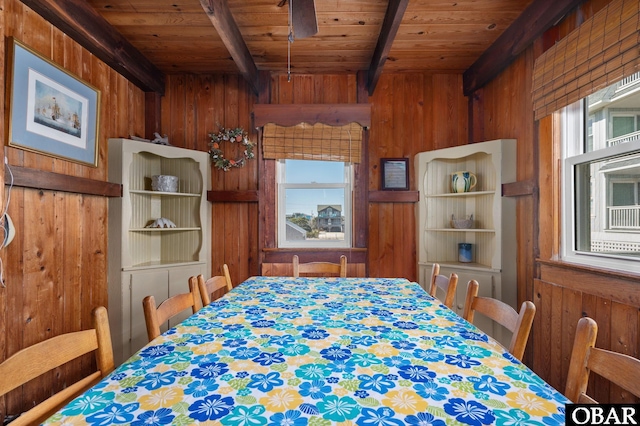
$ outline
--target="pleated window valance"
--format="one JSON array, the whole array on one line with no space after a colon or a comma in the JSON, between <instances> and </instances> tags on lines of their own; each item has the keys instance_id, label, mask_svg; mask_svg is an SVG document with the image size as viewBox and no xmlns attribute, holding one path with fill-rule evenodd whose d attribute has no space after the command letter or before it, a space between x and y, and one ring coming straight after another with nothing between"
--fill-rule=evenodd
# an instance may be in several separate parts
<instances>
[{"instance_id":1,"label":"pleated window valance","mask_svg":"<svg viewBox=\"0 0 640 426\"><path fill-rule=\"evenodd\" d=\"M357 123L351 123L340 126L332 126L320 123L312 124L302 123L292 126L282 126L271 123L266 123L263 128L262 141L263 155L264 159L290 159L336 161L359 163L361 159L361 150L363 134L363 127Z\"/></svg>"},{"instance_id":2,"label":"pleated window valance","mask_svg":"<svg viewBox=\"0 0 640 426\"><path fill-rule=\"evenodd\" d=\"M640 2L636 0L614 0L536 59L533 72L533 102L535 118L539 119L583 98L640 70Z\"/></svg>"}]
</instances>

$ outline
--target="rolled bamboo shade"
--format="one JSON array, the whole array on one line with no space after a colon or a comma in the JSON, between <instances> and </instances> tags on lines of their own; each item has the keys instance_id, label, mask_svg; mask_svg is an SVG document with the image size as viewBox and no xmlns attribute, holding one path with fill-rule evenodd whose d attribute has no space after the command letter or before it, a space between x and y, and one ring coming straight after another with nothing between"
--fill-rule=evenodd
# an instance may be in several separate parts
<instances>
[{"instance_id":1,"label":"rolled bamboo shade","mask_svg":"<svg viewBox=\"0 0 640 426\"><path fill-rule=\"evenodd\" d=\"M311 160L338 161L357 163L361 162L362 128L357 122L341 126L334 126L318 123L314 124L302 123L288 127L268 123L264 125L262 143L264 159L288 159Z\"/></svg>"},{"instance_id":2,"label":"rolled bamboo shade","mask_svg":"<svg viewBox=\"0 0 640 426\"><path fill-rule=\"evenodd\" d=\"M533 106L537 120L616 82L640 70L640 2L636 0L614 0L537 58L533 69Z\"/></svg>"}]
</instances>

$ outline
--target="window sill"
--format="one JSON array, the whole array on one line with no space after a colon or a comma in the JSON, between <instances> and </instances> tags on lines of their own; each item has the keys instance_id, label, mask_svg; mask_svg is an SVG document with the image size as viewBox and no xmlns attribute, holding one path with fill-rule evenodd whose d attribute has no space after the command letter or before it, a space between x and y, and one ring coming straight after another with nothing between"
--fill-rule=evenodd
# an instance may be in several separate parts
<instances>
[{"instance_id":1,"label":"window sill","mask_svg":"<svg viewBox=\"0 0 640 426\"><path fill-rule=\"evenodd\" d=\"M611 269L596 267L585 266L585 265L556 260L550 260L536 259L536 263L578 272L584 272L597 275L609 277L614 277L627 280L640 280L640 274L630 273L632 272Z\"/></svg>"},{"instance_id":2,"label":"window sill","mask_svg":"<svg viewBox=\"0 0 640 426\"><path fill-rule=\"evenodd\" d=\"M339 249L333 248L329 249L293 248L265 248L262 250L264 254L263 259L263 263L283 263L292 262L292 258L294 254L299 256L301 262L322 261L335 262L342 255L346 255L349 263L365 263L367 255L367 248L351 248Z\"/></svg>"}]
</instances>

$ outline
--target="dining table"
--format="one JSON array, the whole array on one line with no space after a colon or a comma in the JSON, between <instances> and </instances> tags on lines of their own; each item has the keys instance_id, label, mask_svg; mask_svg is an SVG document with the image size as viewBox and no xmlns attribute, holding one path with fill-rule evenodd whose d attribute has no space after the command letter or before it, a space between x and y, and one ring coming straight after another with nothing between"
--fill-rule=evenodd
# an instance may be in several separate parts
<instances>
[{"instance_id":1,"label":"dining table","mask_svg":"<svg viewBox=\"0 0 640 426\"><path fill-rule=\"evenodd\" d=\"M510 354L503 346L424 291L419 284L402 278L302 278L253 276L145 346L97 384L73 400L46 421L46 425L166 425L214 424L229 425L386 425L552 425L565 423L565 404L571 402Z\"/></svg>"}]
</instances>

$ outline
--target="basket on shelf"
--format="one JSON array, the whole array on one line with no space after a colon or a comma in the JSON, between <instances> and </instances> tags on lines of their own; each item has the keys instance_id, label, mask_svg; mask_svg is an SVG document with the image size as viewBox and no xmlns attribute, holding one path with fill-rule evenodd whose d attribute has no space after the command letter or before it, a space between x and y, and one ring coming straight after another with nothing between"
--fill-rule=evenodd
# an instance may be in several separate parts
<instances>
[{"instance_id":1,"label":"basket on shelf","mask_svg":"<svg viewBox=\"0 0 640 426\"><path fill-rule=\"evenodd\" d=\"M473 228L474 222L473 218L473 214L470 215L468 219L456 219L454 215L452 213L451 218L451 224L452 228L459 229L468 229Z\"/></svg>"}]
</instances>

